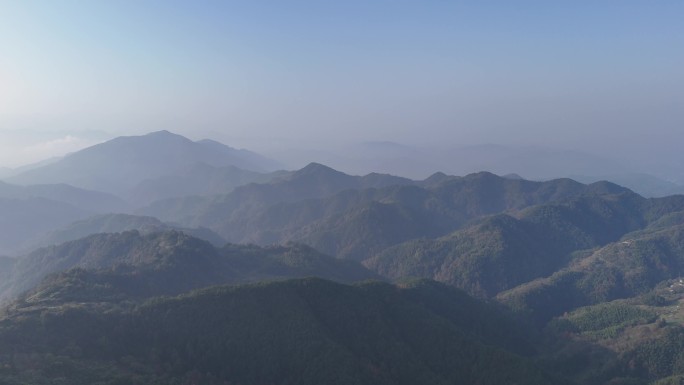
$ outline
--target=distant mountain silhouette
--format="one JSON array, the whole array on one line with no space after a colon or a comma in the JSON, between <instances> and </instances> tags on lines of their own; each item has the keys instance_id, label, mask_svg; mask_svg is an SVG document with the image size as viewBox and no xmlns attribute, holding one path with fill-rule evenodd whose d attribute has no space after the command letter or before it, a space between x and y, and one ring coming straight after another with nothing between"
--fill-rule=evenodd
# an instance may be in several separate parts
<instances>
[{"instance_id":1,"label":"distant mountain silhouette","mask_svg":"<svg viewBox=\"0 0 684 385\"><path fill-rule=\"evenodd\" d=\"M60 202L43 198L35 197L34 198L14 199L0 198L0 255L14 254L24 249L26 245L42 234L75 221L92 215L93 213L64 202Z\"/></svg>"},{"instance_id":2,"label":"distant mountain silhouette","mask_svg":"<svg viewBox=\"0 0 684 385\"><path fill-rule=\"evenodd\" d=\"M199 162L218 167L233 166L247 170L258 171L271 171L279 168L278 163L246 150L237 150L213 141L204 141L194 142L182 136L164 130L141 136L118 137L109 141L80 150L50 164L24 172L6 179L12 183L29 184L66 183L74 186L113 193L120 195L126 192L144 180L172 174Z\"/></svg>"},{"instance_id":3,"label":"distant mountain silhouette","mask_svg":"<svg viewBox=\"0 0 684 385\"><path fill-rule=\"evenodd\" d=\"M135 206L141 207L155 201L169 198L198 195L203 196L225 194L231 192L234 188L251 183L263 183L288 173L284 171L265 173L243 170L233 166L217 167L211 166L204 163L198 163L182 169L175 173L145 180L141 182L125 194L125 198Z\"/></svg>"},{"instance_id":4,"label":"distant mountain silhouette","mask_svg":"<svg viewBox=\"0 0 684 385\"><path fill-rule=\"evenodd\" d=\"M619 174L595 176L582 176L580 175L572 176L572 178L585 183L590 183L602 180L607 180L629 188L645 197L663 197L676 194L684 194L684 185L679 184L662 179L652 175L640 173L630 173L628 174Z\"/></svg>"},{"instance_id":5,"label":"distant mountain silhouette","mask_svg":"<svg viewBox=\"0 0 684 385\"><path fill-rule=\"evenodd\" d=\"M285 174L267 183L253 183L236 188L232 193L214 197L190 197L161 200L139 210L140 214L155 216L163 220L168 220L185 224L184 218L191 217L197 214L214 215L206 210L213 210L215 214L225 214L225 210L241 209L241 211L265 207L273 204L285 202L295 202L326 197L347 190L353 190L384 187L399 184L415 184L416 182L408 179L384 174L371 174L364 176L353 176L342 173L331 168L317 163L312 163L301 169ZM212 205L222 206L223 210L217 211Z\"/></svg>"},{"instance_id":6,"label":"distant mountain silhouette","mask_svg":"<svg viewBox=\"0 0 684 385\"><path fill-rule=\"evenodd\" d=\"M574 151L536 146L513 146L490 144L451 146L429 146L409 145L390 142L362 142L325 152L300 150L279 154L279 158L294 164L301 164L302 160L308 161L315 159L337 169L356 174L364 174L372 171L404 176L415 179L422 179L438 170L455 175L465 175L482 171L486 171L501 175L517 173L533 180L542 180L579 175L608 175L629 173L630 169L618 162L600 155L578 151Z\"/></svg>"},{"instance_id":7,"label":"distant mountain silhouette","mask_svg":"<svg viewBox=\"0 0 684 385\"><path fill-rule=\"evenodd\" d=\"M170 230L178 230L198 238L208 241L218 247L225 245L226 241L216 233L206 228L184 228L167 224L153 217L138 216L126 214L101 214L71 223L51 231L25 244L23 250L27 253L41 247L60 244L86 237L93 234L104 233L117 233L127 231L136 230L143 234L147 234Z\"/></svg>"},{"instance_id":8,"label":"distant mountain silhouette","mask_svg":"<svg viewBox=\"0 0 684 385\"><path fill-rule=\"evenodd\" d=\"M111 194L78 188L65 184L54 184L34 185L24 186L11 184L0 181L0 198L11 199L41 198L69 204L84 210L95 213L118 212L129 210L128 204L121 199Z\"/></svg>"},{"instance_id":9,"label":"distant mountain silhouette","mask_svg":"<svg viewBox=\"0 0 684 385\"><path fill-rule=\"evenodd\" d=\"M114 195L95 191L86 190L63 184L21 186L0 182L0 254L14 254L26 249L36 238L46 232L80 219L100 213L128 211L128 204Z\"/></svg>"},{"instance_id":10,"label":"distant mountain silhouette","mask_svg":"<svg viewBox=\"0 0 684 385\"><path fill-rule=\"evenodd\" d=\"M364 176L352 176L318 163L311 163L305 167L273 182L270 186L281 196L276 201L295 201L314 198L326 197L344 190L371 188L380 188L395 185L408 185L416 183L409 179L386 174L371 173Z\"/></svg>"}]
</instances>

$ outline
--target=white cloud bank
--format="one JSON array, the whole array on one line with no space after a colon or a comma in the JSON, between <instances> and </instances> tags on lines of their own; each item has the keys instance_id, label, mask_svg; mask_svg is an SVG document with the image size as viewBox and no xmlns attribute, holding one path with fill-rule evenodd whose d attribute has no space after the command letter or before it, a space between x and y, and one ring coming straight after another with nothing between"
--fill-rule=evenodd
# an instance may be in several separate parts
<instances>
[{"instance_id":1,"label":"white cloud bank","mask_svg":"<svg viewBox=\"0 0 684 385\"><path fill-rule=\"evenodd\" d=\"M101 142L101 140L97 140L90 138L86 138L71 134L68 134L54 138L44 138L31 136L27 137L24 135L20 136L8 135L0 135L0 167L8 167L13 168L68 154Z\"/></svg>"}]
</instances>

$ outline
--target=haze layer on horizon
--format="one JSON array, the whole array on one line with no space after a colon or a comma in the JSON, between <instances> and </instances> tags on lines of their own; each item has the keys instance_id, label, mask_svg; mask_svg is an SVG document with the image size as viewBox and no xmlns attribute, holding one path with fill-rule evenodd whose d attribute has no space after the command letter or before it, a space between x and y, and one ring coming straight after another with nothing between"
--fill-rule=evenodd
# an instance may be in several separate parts
<instances>
[{"instance_id":1,"label":"haze layer on horizon","mask_svg":"<svg viewBox=\"0 0 684 385\"><path fill-rule=\"evenodd\" d=\"M483 143L543 146L584 150L634 162L676 162L682 160L679 149L684 140L684 27L681 22L684 6L681 1L533 2L350 1L346 2L209 1L203 2L123 0L114 2L46 1L0 2L0 154L0 165L13 166L72 151L111 137L166 129L197 139L209 136L230 145L264 151L286 148L325 149L341 143L387 140L407 144L444 147Z\"/></svg>"}]
</instances>

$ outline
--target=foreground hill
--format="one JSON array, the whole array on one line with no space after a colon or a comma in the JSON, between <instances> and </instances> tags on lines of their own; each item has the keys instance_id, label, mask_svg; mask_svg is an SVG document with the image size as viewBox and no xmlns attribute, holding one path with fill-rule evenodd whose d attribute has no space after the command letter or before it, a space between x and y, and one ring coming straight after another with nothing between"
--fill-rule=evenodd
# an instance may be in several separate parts
<instances>
[{"instance_id":1,"label":"foreground hill","mask_svg":"<svg viewBox=\"0 0 684 385\"><path fill-rule=\"evenodd\" d=\"M499 313L456 290L434 283L422 282L403 288L380 283L348 286L317 279L308 279L237 287L217 287L174 298L158 299L133 308L90 306L86 303L44 307L26 302L15 304L0 323L0 378L3 383L54 383L67 380L72 384L108 383L183 384L197 383L212 384L238 383L243 384L417 384L499 384L506 383L529 384L565 383L546 374L531 362L515 353L525 350L523 332Z\"/></svg>"},{"instance_id":2,"label":"foreground hill","mask_svg":"<svg viewBox=\"0 0 684 385\"><path fill-rule=\"evenodd\" d=\"M303 245L279 246L266 248L230 245L220 248L213 247L210 243L190 236L178 231L173 230L143 235L137 231L109 234L97 234L78 240L37 250L27 255L15 259L11 265L0 266L0 299L9 299L33 287L49 274L76 268L82 268L101 273L106 278L108 272L122 270L125 278L109 283L112 287L121 289L140 288L142 295L178 293L195 288L224 283L237 283L271 279L314 276L343 281L354 281L378 277L355 262L334 259Z\"/></svg>"},{"instance_id":3,"label":"foreground hill","mask_svg":"<svg viewBox=\"0 0 684 385\"><path fill-rule=\"evenodd\" d=\"M257 154L244 150L237 150L214 141L207 140L194 142L182 136L163 131L140 136L119 137L103 143L69 154L62 159L41 167L35 168L8 178L9 182L23 184L67 183L74 186L121 195L144 180L171 174L195 164L202 163L217 167L234 166L242 169L256 171L271 171L278 168L278 164Z\"/></svg>"}]
</instances>

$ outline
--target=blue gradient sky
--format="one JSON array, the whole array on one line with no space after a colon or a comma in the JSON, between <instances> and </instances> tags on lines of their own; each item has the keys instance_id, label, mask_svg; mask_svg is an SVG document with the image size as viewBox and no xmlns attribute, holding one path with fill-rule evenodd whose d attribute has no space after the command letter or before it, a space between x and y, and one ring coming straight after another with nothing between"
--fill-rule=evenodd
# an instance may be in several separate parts
<instances>
[{"instance_id":1,"label":"blue gradient sky","mask_svg":"<svg viewBox=\"0 0 684 385\"><path fill-rule=\"evenodd\" d=\"M20 147L53 143L52 152L64 142L74 148L111 136L166 129L196 138L211 136L233 145L259 149L277 146L324 146L342 142L388 140L406 143L457 145L484 143L555 146L647 156L657 147L668 153L678 152L684 139L684 1L334 1L18 1L0 1L0 143L0 165L14 165L30 160Z\"/></svg>"}]
</instances>

